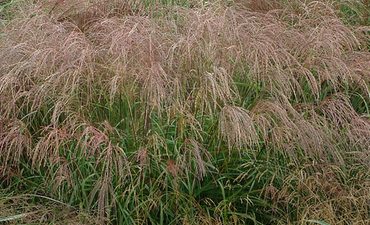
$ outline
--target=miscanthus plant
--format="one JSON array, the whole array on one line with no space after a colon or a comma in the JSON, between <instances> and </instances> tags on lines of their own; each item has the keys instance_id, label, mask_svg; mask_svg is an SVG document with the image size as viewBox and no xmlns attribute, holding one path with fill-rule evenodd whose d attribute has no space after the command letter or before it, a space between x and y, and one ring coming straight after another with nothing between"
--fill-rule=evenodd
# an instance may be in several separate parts
<instances>
[{"instance_id":1,"label":"miscanthus plant","mask_svg":"<svg viewBox=\"0 0 370 225\"><path fill-rule=\"evenodd\" d=\"M97 224L307 224L369 224L370 210L369 151L370 147L369 98L370 53L368 49L369 33L365 3L333 1L263 1L259 3L240 1L146 1L142 0L50 1L24 1L5 3L1 8L0 52L0 220L8 223Z\"/></svg>"}]
</instances>

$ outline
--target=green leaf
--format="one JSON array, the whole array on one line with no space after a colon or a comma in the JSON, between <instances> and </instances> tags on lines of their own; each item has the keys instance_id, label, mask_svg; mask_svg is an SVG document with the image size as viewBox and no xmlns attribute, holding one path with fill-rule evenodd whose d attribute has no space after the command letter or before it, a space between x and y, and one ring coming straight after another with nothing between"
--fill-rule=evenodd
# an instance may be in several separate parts
<instances>
[{"instance_id":1,"label":"green leaf","mask_svg":"<svg viewBox=\"0 0 370 225\"><path fill-rule=\"evenodd\" d=\"M15 215L6 217L4 218L0 218L0 222L2 222L18 219L24 217L33 213L23 213L21 214Z\"/></svg>"},{"instance_id":2,"label":"green leaf","mask_svg":"<svg viewBox=\"0 0 370 225\"><path fill-rule=\"evenodd\" d=\"M316 223L322 225L331 225L325 222L314 220L307 220L307 222Z\"/></svg>"}]
</instances>

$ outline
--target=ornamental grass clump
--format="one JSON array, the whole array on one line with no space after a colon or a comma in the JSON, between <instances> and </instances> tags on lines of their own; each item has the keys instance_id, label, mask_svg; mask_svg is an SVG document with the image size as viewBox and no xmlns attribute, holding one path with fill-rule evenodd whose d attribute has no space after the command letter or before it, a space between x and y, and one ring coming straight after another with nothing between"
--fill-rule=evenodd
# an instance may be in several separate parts
<instances>
[{"instance_id":1,"label":"ornamental grass clump","mask_svg":"<svg viewBox=\"0 0 370 225\"><path fill-rule=\"evenodd\" d=\"M369 89L370 54L368 50L369 30L366 24L366 11L360 3L339 1L264 1L260 4L241 1L177 1L115 0L31 1L11 1L1 8L0 45L0 183L0 221L19 223L135 224L302 224L313 222L334 224L369 223L368 188L370 167L368 160L370 146Z\"/></svg>"}]
</instances>

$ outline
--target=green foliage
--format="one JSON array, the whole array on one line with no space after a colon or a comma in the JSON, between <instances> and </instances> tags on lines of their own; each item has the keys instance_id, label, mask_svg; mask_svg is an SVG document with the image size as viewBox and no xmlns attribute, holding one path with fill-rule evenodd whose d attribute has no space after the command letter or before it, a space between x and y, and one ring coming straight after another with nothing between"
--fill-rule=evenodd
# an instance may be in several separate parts
<instances>
[{"instance_id":1,"label":"green foliage","mask_svg":"<svg viewBox=\"0 0 370 225\"><path fill-rule=\"evenodd\" d=\"M324 225L328 225L330 224L321 221L313 220L307 220L307 222L316 223L317 224Z\"/></svg>"}]
</instances>

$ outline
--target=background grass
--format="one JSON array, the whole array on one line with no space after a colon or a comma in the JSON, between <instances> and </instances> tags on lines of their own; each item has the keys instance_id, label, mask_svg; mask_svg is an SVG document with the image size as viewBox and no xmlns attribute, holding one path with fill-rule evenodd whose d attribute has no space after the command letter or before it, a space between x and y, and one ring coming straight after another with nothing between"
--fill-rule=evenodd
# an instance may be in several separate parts
<instances>
[{"instance_id":1,"label":"background grass","mask_svg":"<svg viewBox=\"0 0 370 225\"><path fill-rule=\"evenodd\" d=\"M257 4L253 1L150 1L142 0L120 1L107 0L87 1L24 1L1 2L0 71L0 220L7 223L80 224L368 224L369 214L369 106L369 39L367 1L261 1Z\"/></svg>"}]
</instances>

